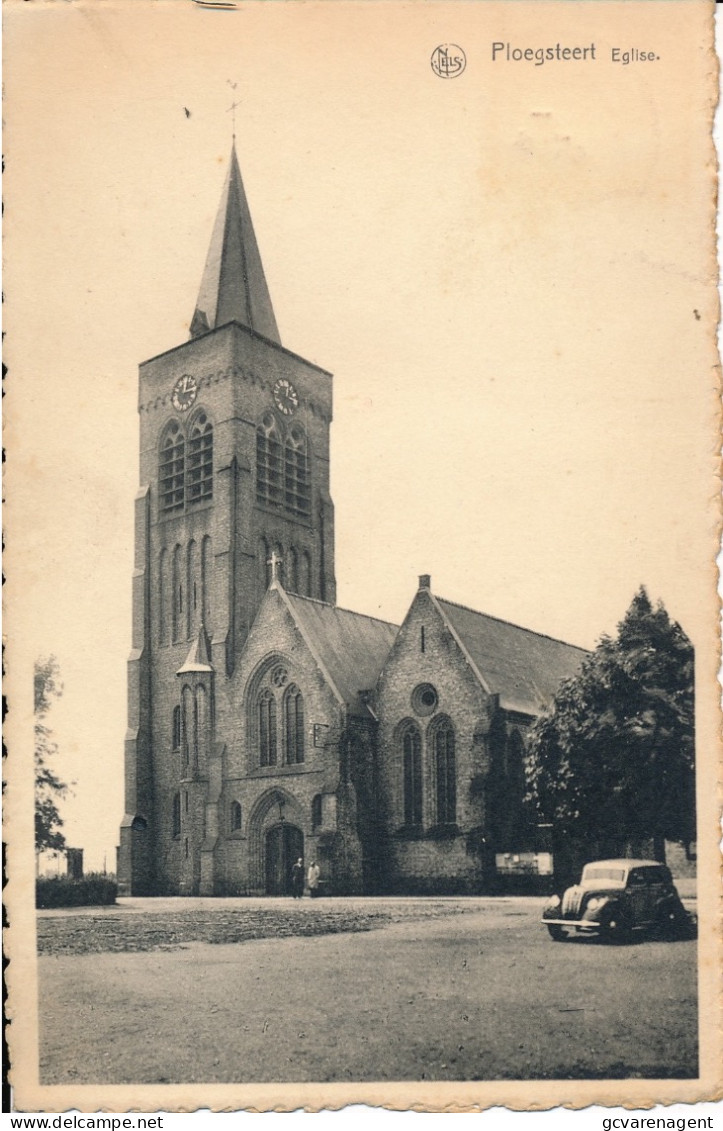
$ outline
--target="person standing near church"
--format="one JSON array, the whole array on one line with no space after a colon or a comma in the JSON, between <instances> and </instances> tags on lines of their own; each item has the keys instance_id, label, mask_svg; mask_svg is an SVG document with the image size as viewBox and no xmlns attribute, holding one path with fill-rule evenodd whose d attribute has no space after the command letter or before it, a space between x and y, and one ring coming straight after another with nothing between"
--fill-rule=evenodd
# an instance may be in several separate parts
<instances>
[{"instance_id":1,"label":"person standing near church","mask_svg":"<svg viewBox=\"0 0 723 1131\"><path fill-rule=\"evenodd\" d=\"M319 894L320 869L317 863L312 859L308 871L307 880L311 898L316 898Z\"/></svg>"},{"instance_id":2,"label":"person standing near church","mask_svg":"<svg viewBox=\"0 0 723 1131\"><path fill-rule=\"evenodd\" d=\"M304 869L303 858L299 857L292 868L292 893L294 898L302 898L304 889Z\"/></svg>"}]
</instances>

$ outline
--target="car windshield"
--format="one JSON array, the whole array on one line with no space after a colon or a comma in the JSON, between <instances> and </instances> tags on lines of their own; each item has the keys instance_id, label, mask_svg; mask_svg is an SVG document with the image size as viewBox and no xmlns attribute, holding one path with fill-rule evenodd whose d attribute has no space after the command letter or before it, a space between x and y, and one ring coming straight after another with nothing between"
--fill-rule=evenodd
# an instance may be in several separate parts
<instances>
[{"instance_id":1,"label":"car windshield","mask_svg":"<svg viewBox=\"0 0 723 1131\"><path fill-rule=\"evenodd\" d=\"M583 872L582 880L585 881L593 880L597 881L602 880L611 880L620 882L625 879L625 869L617 867L586 867Z\"/></svg>"}]
</instances>

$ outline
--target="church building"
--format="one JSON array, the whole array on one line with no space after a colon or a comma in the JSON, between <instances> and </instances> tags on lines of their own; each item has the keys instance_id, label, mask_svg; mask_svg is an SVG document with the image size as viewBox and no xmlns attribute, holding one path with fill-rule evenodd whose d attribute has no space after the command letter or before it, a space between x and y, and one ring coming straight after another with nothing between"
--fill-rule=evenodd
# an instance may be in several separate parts
<instances>
[{"instance_id":1,"label":"church building","mask_svg":"<svg viewBox=\"0 0 723 1131\"><path fill-rule=\"evenodd\" d=\"M322 890L333 893L477 892L491 889L498 859L543 848L524 811L523 743L526 731L564 679L577 672L585 651L437 597L424 574L401 627L336 606L333 506L329 490L329 440L332 415L332 376L282 346L234 149L187 341L141 364L139 374L140 488L136 497L132 649L128 666L128 727L125 746L125 813L121 826L118 871L120 894L283 894L289 890L291 867L299 857L320 864Z\"/></svg>"}]
</instances>

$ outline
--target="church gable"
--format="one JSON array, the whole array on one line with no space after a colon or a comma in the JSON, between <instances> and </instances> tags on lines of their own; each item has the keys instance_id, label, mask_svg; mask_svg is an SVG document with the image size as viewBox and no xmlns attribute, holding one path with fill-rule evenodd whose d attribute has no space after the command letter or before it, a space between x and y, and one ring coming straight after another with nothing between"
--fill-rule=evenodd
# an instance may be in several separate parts
<instances>
[{"instance_id":1,"label":"church gable","mask_svg":"<svg viewBox=\"0 0 723 1131\"><path fill-rule=\"evenodd\" d=\"M349 831L340 827L337 810L339 779L339 745L344 727L343 705L337 691L320 666L294 616L286 594L275 578L263 598L234 674L229 713L223 727L229 738L224 755L223 781L218 806L221 836L215 858L216 887L231 892L264 892L278 894L288 892L292 865L298 857L320 860L325 880L330 883L336 872L335 856L328 848Z\"/></svg>"},{"instance_id":2,"label":"church gable","mask_svg":"<svg viewBox=\"0 0 723 1131\"><path fill-rule=\"evenodd\" d=\"M379 720L379 772L387 832L407 843L431 835L451 835L479 821L469 790L471 779L484 770L485 753L484 738L489 726L490 697L464 651L444 620L431 594L427 577L423 579L378 682L375 702ZM456 861L454 866L465 868L464 862Z\"/></svg>"},{"instance_id":3,"label":"church gable","mask_svg":"<svg viewBox=\"0 0 723 1131\"><path fill-rule=\"evenodd\" d=\"M277 730L283 713L286 729L289 687L295 688L303 705L305 744L307 750L328 750L336 746L349 719L356 716L363 722L374 722L364 692L372 688L397 632L396 626L314 600L287 593L276 579L267 591L242 652L233 697L238 738L235 754L230 754L228 774L261 772L267 767L299 764L302 760L286 748L288 740L280 738L275 748L271 731L267 735L260 722L266 703L268 729L275 718Z\"/></svg>"},{"instance_id":4,"label":"church gable","mask_svg":"<svg viewBox=\"0 0 723 1131\"><path fill-rule=\"evenodd\" d=\"M224 831L217 858L217 871L234 877L235 890L284 891L291 855L317 860L329 891L360 890L370 854L374 718L358 696L350 703L354 671L373 682L396 627L287 593L274 575L244 647L234 679L233 708L225 730L232 735L225 753L224 782L220 806ZM278 875L263 871L263 861L278 863Z\"/></svg>"},{"instance_id":5,"label":"church gable","mask_svg":"<svg viewBox=\"0 0 723 1131\"><path fill-rule=\"evenodd\" d=\"M314 748L323 749L319 742L319 734L338 736L343 725L341 696L328 674L319 663L295 617L287 593L275 582L267 591L242 652L233 696L239 741L227 772L243 774L270 771L275 767L309 764ZM287 723L292 709L302 714L296 729L303 728L291 743ZM292 705L289 695L296 697Z\"/></svg>"},{"instance_id":6,"label":"church gable","mask_svg":"<svg viewBox=\"0 0 723 1131\"><path fill-rule=\"evenodd\" d=\"M398 710L406 709L414 712L418 707L414 694L416 683L425 678L434 682L442 682L452 697L463 694L466 702L473 697L478 708L489 700L490 690L471 658L442 613L429 585L429 578L424 575L420 578L420 587L398 633L378 680L377 699L379 704L389 704L394 698ZM400 687L404 680L408 685L404 692Z\"/></svg>"},{"instance_id":7,"label":"church gable","mask_svg":"<svg viewBox=\"0 0 723 1131\"><path fill-rule=\"evenodd\" d=\"M495 853L527 850L535 844L535 833L524 808L524 738L527 728L562 679L574 673L584 655L584 651L438 598L431 591L429 576L424 576L378 681L374 705L379 717L379 794L383 803L382 823L387 842L385 886L390 891L478 890L493 881Z\"/></svg>"}]
</instances>

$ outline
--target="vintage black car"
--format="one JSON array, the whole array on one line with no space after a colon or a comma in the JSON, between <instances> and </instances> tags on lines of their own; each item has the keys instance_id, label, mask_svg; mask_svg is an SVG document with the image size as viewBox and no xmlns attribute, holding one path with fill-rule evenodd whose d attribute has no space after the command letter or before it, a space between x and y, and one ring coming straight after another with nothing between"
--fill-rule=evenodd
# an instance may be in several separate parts
<instances>
[{"instance_id":1,"label":"vintage black car","mask_svg":"<svg viewBox=\"0 0 723 1131\"><path fill-rule=\"evenodd\" d=\"M590 863L585 866L579 883L567 889L562 895L553 895L544 907L543 920L553 940L559 941L576 932L584 933L593 932L611 941L627 941L633 931L654 929L662 933L680 935L691 931L695 922L683 906L667 866L654 861L638 859L610 859Z\"/></svg>"}]
</instances>

